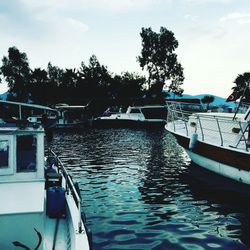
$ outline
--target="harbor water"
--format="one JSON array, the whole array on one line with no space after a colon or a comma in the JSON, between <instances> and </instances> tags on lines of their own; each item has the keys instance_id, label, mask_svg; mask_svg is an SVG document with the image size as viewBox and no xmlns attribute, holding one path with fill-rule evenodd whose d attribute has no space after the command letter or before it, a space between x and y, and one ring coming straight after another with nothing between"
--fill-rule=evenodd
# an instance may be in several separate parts
<instances>
[{"instance_id":1,"label":"harbor water","mask_svg":"<svg viewBox=\"0 0 250 250\"><path fill-rule=\"evenodd\" d=\"M94 250L108 249L144 250L171 250L188 249L192 250L213 249L250 249L250 192L243 187L235 187L223 179L201 171L192 164L182 148L178 146L173 136L163 129L148 130L140 129L90 129L82 132L56 132L54 137L53 148L59 155L70 173L79 184L82 198L82 208L85 212L87 219L87 224L92 232Z\"/></svg>"}]
</instances>

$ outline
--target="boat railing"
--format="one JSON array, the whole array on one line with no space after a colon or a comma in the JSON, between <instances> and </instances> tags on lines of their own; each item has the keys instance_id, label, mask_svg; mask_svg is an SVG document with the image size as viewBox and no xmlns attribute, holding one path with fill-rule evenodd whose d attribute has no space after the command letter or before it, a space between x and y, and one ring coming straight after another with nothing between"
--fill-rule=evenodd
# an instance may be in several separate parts
<instances>
[{"instance_id":1,"label":"boat railing","mask_svg":"<svg viewBox=\"0 0 250 250\"><path fill-rule=\"evenodd\" d=\"M183 103L172 102L168 103L168 107L167 126L171 126L174 131L185 134L186 136L190 136L194 133L196 133L202 141L212 141L222 146L228 146L240 149L249 150L249 141L250 137L249 130L249 123L242 119L241 119L240 115L234 119L233 114L225 113L207 113L201 112L197 110L192 112L183 109Z\"/></svg>"},{"instance_id":2,"label":"boat railing","mask_svg":"<svg viewBox=\"0 0 250 250\"><path fill-rule=\"evenodd\" d=\"M81 199L77 191L70 175L64 166L63 162L61 160L53 150L50 150L51 154L57 159L59 169L64 177L66 182L66 192L69 193L69 191L72 195L74 199L78 212L78 227L77 229L78 233L82 233L83 232L83 228L81 216L82 215L81 210Z\"/></svg>"}]
</instances>

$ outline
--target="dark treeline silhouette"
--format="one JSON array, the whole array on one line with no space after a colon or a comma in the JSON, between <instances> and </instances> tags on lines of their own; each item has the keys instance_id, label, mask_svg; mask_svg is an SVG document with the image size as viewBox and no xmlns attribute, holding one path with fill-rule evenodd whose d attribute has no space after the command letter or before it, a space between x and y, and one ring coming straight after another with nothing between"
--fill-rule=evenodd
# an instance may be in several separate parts
<instances>
[{"instance_id":1,"label":"dark treeline silhouette","mask_svg":"<svg viewBox=\"0 0 250 250\"><path fill-rule=\"evenodd\" d=\"M83 61L79 69L62 69L49 63L47 69L35 68L33 71L30 67L26 53L21 52L15 47L10 47L8 51L8 56L4 56L2 60L2 64L0 68L1 73L8 85L8 100L26 102L30 102L52 106L58 103L77 104L85 104L94 102L100 105L105 105L104 101L109 102L120 101L125 102L132 101L142 97L145 91L144 87L146 78L136 73L124 72L119 75L111 73L105 66L100 63L95 55L91 55L87 66Z\"/></svg>"},{"instance_id":2,"label":"dark treeline silhouette","mask_svg":"<svg viewBox=\"0 0 250 250\"><path fill-rule=\"evenodd\" d=\"M83 103L94 98L109 98L140 97L143 91L143 87L146 78L135 73L124 72L120 75L114 75L113 73L109 72L106 66L100 64L96 56L92 55L87 66L83 61L79 69L62 69L49 63L48 64L47 69L35 68L34 70L30 69L28 59L26 53L22 53L15 47L10 47L8 51L8 57L4 56L2 60L1 72L8 84L8 99L26 102L29 100L36 103L49 104L55 104L59 102L79 103Z\"/></svg>"},{"instance_id":3,"label":"dark treeline silhouette","mask_svg":"<svg viewBox=\"0 0 250 250\"><path fill-rule=\"evenodd\" d=\"M173 33L162 26L160 32L156 33L150 28L142 28L141 36L142 40L142 49L141 54L137 59L142 69L148 70L148 79L136 73L124 72L119 75L113 73L108 70L107 66L101 64L95 55L91 56L86 65L83 61L78 69L63 69L53 65L49 62L46 69L39 68L31 69L29 63L26 53L20 51L15 47L8 48L8 55L3 57L0 69L0 75L8 85L8 100L24 102L30 102L52 106L58 103L77 104L85 104L89 103L93 107L95 112L98 112L99 108L103 110L108 106L113 105L126 106L136 104L159 103L164 103L165 94L162 91L163 85L169 80L167 88L177 94L181 94L184 90L180 87L184 79L182 66L177 60L177 56L174 52L178 46L178 42L175 38Z\"/></svg>"}]
</instances>

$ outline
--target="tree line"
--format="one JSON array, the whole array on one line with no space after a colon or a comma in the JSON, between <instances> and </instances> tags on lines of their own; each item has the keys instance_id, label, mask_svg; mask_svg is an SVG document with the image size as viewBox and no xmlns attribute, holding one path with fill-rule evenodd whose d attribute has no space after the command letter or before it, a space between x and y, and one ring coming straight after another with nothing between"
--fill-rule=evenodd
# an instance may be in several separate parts
<instances>
[{"instance_id":1,"label":"tree line","mask_svg":"<svg viewBox=\"0 0 250 250\"><path fill-rule=\"evenodd\" d=\"M49 63L48 64L47 69L36 68L33 70L30 68L28 59L26 53L20 51L15 47L10 47L8 51L8 56L4 56L2 60L1 72L8 84L8 100L19 101L24 102L31 101L35 103L46 104L54 104L62 102L71 103L69 104L83 103L94 98L108 98L139 97L143 88L143 84L145 83L145 78L135 73L124 72L120 75L114 75L108 71L107 67L101 64L95 55L92 55L89 59L88 66L83 61L79 69L62 69Z\"/></svg>"},{"instance_id":2,"label":"tree line","mask_svg":"<svg viewBox=\"0 0 250 250\"><path fill-rule=\"evenodd\" d=\"M107 66L101 64L95 54L89 58L88 63L82 62L79 68L75 69L62 69L49 62L46 69L39 68L31 69L29 65L29 61L26 52L21 52L15 47L9 47L7 56L3 56L0 68L0 80L7 82L8 86L8 100L24 102L30 102L47 105L53 105L57 103L80 104L85 104L93 100L101 99L106 100L115 100L119 102L126 100L130 106L134 100L138 99L149 98L162 101L165 97L162 88L165 83L165 89L172 92L176 95L181 95L184 91L182 87L184 80L184 70L175 52L179 44L173 32L162 26L159 32L155 32L150 28L142 28L140 33L142 49L140 55L136 57L137 61L142 69L147 72L147 77L134 72L123 72L120 74L115 74L109 71ZM250 78L250 73L246 72L238 75L234 82L233 93L228 100L237 100L244 94L246 101L250 102L250 92L249 88ZM202 101L209 104L214 100L209 96Z\"/></svg>"},{"instance_id":3,"label":"tree line","mask_svg":"<svg viewBox=\"0 0 250 250\"><path fill-rule=\"evenodd\" d=\"M150 28L142 28L140 35L142 40L142 47L141 54L136 58L142 69L147 71L149 77L146 77L134 72L124 72L120 74L115 74L109 71L107 67L99 62L96 55L92 55L89 59L88 63L82 62L78 69L62 69L49 62L46 69L39 68L31 69L29 65L29 61L26 53L20 51L15 47L8 48L8 55L3 57L0 69L0 76L8 85L8 100L38 103L40 104L51 105L58 103L81 104L86 103L94 99L138 99L144 97L162 98L162 86L168 81L167 88L176 94L180 94L184 91L181 87L184 80L183 69L177 58L175 50L178 46L178 42L173 33L164 27L160 27L160 32L155 32Z\"/></svg>"}]
</instances>

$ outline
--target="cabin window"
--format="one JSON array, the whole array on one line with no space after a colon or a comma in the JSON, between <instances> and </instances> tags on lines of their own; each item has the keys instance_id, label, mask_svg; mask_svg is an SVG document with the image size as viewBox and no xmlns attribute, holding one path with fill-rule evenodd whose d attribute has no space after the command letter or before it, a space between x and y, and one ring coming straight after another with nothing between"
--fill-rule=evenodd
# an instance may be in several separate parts
<instances>
[{"instance_id":1,"label":"cabin window","mask_svg":"<svg viewBox=\"0 0 250 250\"><path fill-rule=\"evenodd\" d=\"M130 113L141 113L139 109L131 109Z\"/></svg>"},{"instance_id":2,"label":"cabin window","mask_svg":"<svg viewBox=\"0 0 250 250\"><path fill-rule=\"evenodd\" d=\"M16 142L17 148L17 153L16 157L17 161L17 172L32 172L36 171L36 162L37 144L37 140L35 136L31 135L19 135Z\"/></svg>"},{"instance_id":3,"label":"cabin window","mask_svg":"<svg viewBox=\"0 0 250 250\"><path fill-rule=\"evenodd\" d=\"M163 119L163 120L167 118L167 109L164 107L155 107L153 108L144 108L142 109L142 113L143 113L146 119Z\"/></svg>"},{"instance_id":4,"label":"cabin window","mask_svg":"<svg viewBox=\"0 0 250 250\"><path fill-rule=\"evenodd\" d=\"M7 168L8 168L9 162L9 141L7 140L0 140L0 169Z\"/></svg>"}]
</instances>

